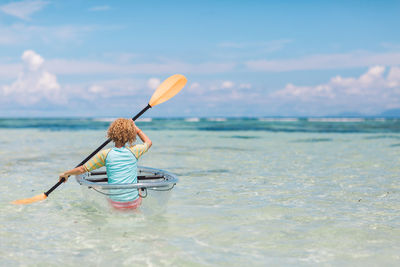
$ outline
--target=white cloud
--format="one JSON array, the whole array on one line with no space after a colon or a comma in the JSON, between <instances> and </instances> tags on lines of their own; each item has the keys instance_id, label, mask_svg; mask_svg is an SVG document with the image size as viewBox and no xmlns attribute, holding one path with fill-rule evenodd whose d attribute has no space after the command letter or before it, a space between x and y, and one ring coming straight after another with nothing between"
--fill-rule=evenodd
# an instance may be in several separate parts
<instances>
[{"instance_id":1,"label":"white cloud","mask_svg":"<svg viewBox=\"0 0 400 267\"><path fill-rule=\"evenodd\" d=\"M83 97L88 100L93 100L93 94L97 95L97 97L105 98L122 97L126 98L127 97L137 96L141 94L146 94L146 90L142 90L148 86L148 80L122 79L113 79L111 80L105 80L97 81L92 84L78 84L69 86L69 94L74 95L79 95Z\"/></svg>"},{"instance_id":2,"label":"white cloud","mask_svg":"<svg viewBox=\"0 0 400 267\"><path fill-rule=\"evenodd\" d=\"M192 99L196 99L196 102L200 101L208 104L213 103L228 103L232 101L244 101L240 103L254 103L264 98L260 97L260 93L253 90L249 90L253 86L249 83L238 83L228 80L223 81L211 81L199 83L198 82L194 82L188 86L187 90L189 91Z\"/></svg>"},{"instance_id":3,"label":"white cloud","mask_svg":"<svg viewBox=\"0 0 400 267\"><path fill-rule=\"evenodd\" d=\"M248 83L240 83L238 84L233 81L226 80L224 81L216 81L202 82L201 84L197 82L193 82L192 84L188 85L188 90L192 93L200 96L211 95L218 97L221 97L221 95L229 96L230 95L237 95L240 93L244 92L248 94L249 90L247 90L252 88L252 84Z\"/></svg>"},{"instance_id":4,"label":"white cloud","mask_svg":"<svg viewBox=\"0 0 400 267\"><path fill-rule=\"evenodd\" d=\"M39 67L44 63L44 59L38 54L31 50L27 50L23 52L22 59L25 63L29 70L34 71L38 70Z\"/></svg>"},{"instance_id":5,"label":"white cloud","mask_svg":"<svg viewBox=\"0 0 400 267\"><path fill-rule=\"evenodd\" d=\"M341 112L350 111L358 111L367 113L372 113L391 108L400 108L400 67L391 67L388 75L385 76L385 67L381 66L375 66L369 68L365 73L356 78L353 77L345 78L338 76L332 78L326 83L313 86L298 86L291 84L287 84L286 87L271 94L270 97L278 100L289 105L295 105L304 111L311 110L318 111L322 113L330 109Z\"/></svg>"},{"instance_id":6,"label":"white cloud","mask_svg":"<svg viewBox=\"0 0 400 267\"><path fill-rule=\"evenodd\" d=\"M160 79L156 78L150 78L147 82L147 87L151 89L156 89L161 83Z\"/></svg>"},{"instance_id":7,"label":"white cloud","mask_svg":"<svg viewBox=\"0 0 400 267\"><path fill-rule=\"evenodd\" d=\"M227 81L212 82L209 84L208 89L212 91L221 90L221 91L226 90L232 90L232 89L237 87L235 83L233 81L225 80Z\"/></svg>"},{"instance_id":8,"label":"white cloud","mask_svg":"<svg viewBox=\"0 0 400 267\"><path fill-rule=\"evenodd\" d=\"M389 72L387 79L388 83L388 86L392 88L396 87L400 87L400 67L392 67Z\"/></svg>"},{"instance_id":9,"label":"white cloud","mask_svg":"<svg viewBox=\"0 0 400 267\"><path fill-rule=\"evenodd\" d=\"M82 38L84 38L87 33L99 29L93 26L86 26L82 25L78 26L71 25L51 26L46 27L40 26L25 25L25 24L18 23L9 26L7 25L0 25L0 45L6 45L32 43L39 42L41 45L46 44L55 45L54 42L59 42L62 46L68 41L79 43Z\"/></svg>"},{"instance_id":10,"label":"white cloud","mask_svg":"<svg viewBox=\"0 0 400 267\"><path fill-rule=\"evenodd\" d=\"M239 85L239 88L244 89L251 89L252 87L253 86L249 83L243 83Z\"/></svg>"},{"instance_id":11,"label":"white cloud","mask_svg":"<svg viewBox=\"0 0 400 267\"><path fill-rule=\"evenodd\" d=\"M105 88L104 90L104 87L97 85L93 85L89 87L88 91L91 93L97 94L98 93L104 92Z\"/></svg>"},{"instance_id":12,"label":"white cloud","mask_svg":"<svg viewBox=\"0 0 400 267\"><path fill-rule=\"evenodd\" d=\"M194 92L199 90L200 86L201 85L197 82L193 82L190 86L188 86L189 91Z\"/></svg>"},{"instance_id":13,"label":"white cloud","mask_svg":"<svg viewBox=\"0 0 400 267\"><path fill-rule=\"evenodd\" d=\"M400 53L392 52L394 53L380 53L358 52L351 52L353 53L333 54L326 54L312 55L301 58L276 60L254 60L245 62L245 66L251 71L270 72L279 72L303 70L337 69L344 68L367 67L374 65L383 65L394 66L400 64Z\"/></svg>"},{"instance_id":14,"label":"white cloud","mask_svg":"<svg viewBox=\"0 0 400 267\"><path fill-rule=\"evenodd\" d=\"M231 81L226 81L222 82L222 83L220 87L223 89L229 89L233 87L234 87L235 84Z\"/></svg>"},{"instance_id":15,"label":"white cloud","mask_svg":"<svg viewBox=\"0 0 400 267\"><path fill-rule=\"evenodd\" d=\"M60 89L60 85L58 84L57 79L55 75L50 73L44 70L38 80L37 85L38 88L43 88L44 90L48 90L54 92L59 90Z\"/></svg>"},{"instance_id":16,"label":"white cloud","mask_svg":"<svg viewBox=\"0 0 400 267\"><path fill-rule=\"evenodd\" d=\"M12 16L25 20L30 20L30 16L36 12L40 11L42 9L49 3L45 1L36 0L32 1L30 0L25 0L27 1L13 2L0 6L0 10L5 13Z\"/></svg>"},{"instance_id":17,"label":"white cloud","mask_svg":"<svg viewBox=\"0 0 400 267\"><path fill-rule=\"evenodd\" d=\"M206 62L197 64L192 63L172 61L149 63L125 64L117 64L98 61L76 60L55 59L49 60L45 63L47 67L52 69L56 74L75 75L100 74L116 74L120 75L125 74L159 74L184 73L188 74L191 73L205 74L210 73L221 73L231 71L235 68L236 64L234 63L228 63Z\"/></svg>"},{"instance_id":18,"label":"white cloud","mask_svg":"<svg viewBox=\"0 0 400 267\"><path fill-rule=\"evenodd\" d=\"M15 79L22 70L22 65L18 63L13 63L11 64L0 64L0 78Z\"/></svg>"},{"instance_id":19,"label":"white cloud","mask_svg":"<svg viewBox=\"0 0 400 267\"><path fill-rule=\"evenodd\" d=\"M22 57L24 68L19 74L17 80L10 85L6 85L2 87L3 101L15 102L27 106L35 104L42 100L52 103L60 104L66 101L65 97L55 75L49 72L43 68L44 59L38 54L31 50L28 50L23 53Z\"/></svg>"},{"instance_id":20,"label":"white cloud","mask_svg":"<svg viewBox=\"0 0 400 267\"><path fill-rule=\"evenodd\" d=\"M79 60L51 59L46 61L45 65L56 74L71 75L104 74L132 75L133 74L167 74L183 72L189 74L210 74L231 72L235 70L239 64L232 62L215 62L191 63L179 61L165 60L161 62L141 63L130 64L127 62L111 63L103 61ZM379 54L365 53L348 53L350 54L315 55L299 59L267 61L254 61L246 63L247 68L252 71L271 72L278 72L300 70L313 70L326 69L349 68L377 65L395 66L400 64L400 53L383 53ZM2 31L0 27L0 36Z\"/></svg>"},{"instance_id":21,"label":"white cloud","mask_svg":"<svg viewBox=\"0 0 400 267\"><path fill-rule=\"evenodd\" d=\"M209 74L230 72L234 71L240 64L232 62L205 62L197 64L179 61L167 60L157 62L129 64L129 61L134 55L127 54L124 60L112 63L105 61L77 60L55 59L47 60L45 64L49 68L56 74L76 75L99 74L117 74L121 75L130 74L169 74L172 72L183 72L189 74L193 73L198 74ZM271 72L280 72L302 70L334 69L364 67L375 65L395 66L400 64L400 53L377 53L356 52L352 53L319 55L313 55L306 57L295 59L273 60L269 61L265 60L249 61L244 64L250 71ZM55 28L49 33L53 38L79 38L79 35L84 33L84 29L79 30L72 27L70 32L66 27L65 31ZM3 39L3 42L23 41L26 35L22 34L25 30L18 36L13 36L13 31L10 29L9 33L11 34L9 39ZM2 30L0 27L0 44L2 41ZM39 36L43 36L40 29L36 29ZM33 34L32 38L24 40L27 41L33 39ZM20 27L16 25L17 32ZM88 27L87 31L92 30ZM60 33L56 34L57 30Z\"/></svg>"}]
</instances>

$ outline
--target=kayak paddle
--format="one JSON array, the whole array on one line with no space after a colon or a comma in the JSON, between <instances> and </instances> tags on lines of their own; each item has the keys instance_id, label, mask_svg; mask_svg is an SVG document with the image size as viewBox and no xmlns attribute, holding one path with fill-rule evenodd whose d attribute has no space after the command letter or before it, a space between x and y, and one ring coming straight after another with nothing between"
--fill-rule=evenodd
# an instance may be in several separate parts
<instances>
[{"instance_id":1,"label":"kayak paddle","mask_svg":"<svg viewBox=\"0 0 400 267\"><path fill-rule=\"evenodd\" d=\"M177 74L172 76L171 76L165 80L159 86L152 96L147 106L143 109L135 116L131 119L134 121L150 108L151 108L168 100L173 97L185 86L187 80L184 75ZM65 178L63 178L46 192L31 198L24 199L13 201L12 204L28 204L43 200L47 198L49 194L65 181ZM108 139L80 163L75 167L78 167L84 164L111 141L111 139Z\"/></svg>"}]
</instances>

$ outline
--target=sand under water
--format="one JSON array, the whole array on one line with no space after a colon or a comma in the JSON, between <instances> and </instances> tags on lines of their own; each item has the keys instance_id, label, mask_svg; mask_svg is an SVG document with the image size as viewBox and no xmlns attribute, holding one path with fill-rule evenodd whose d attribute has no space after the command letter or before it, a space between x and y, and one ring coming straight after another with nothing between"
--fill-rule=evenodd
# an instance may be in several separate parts
<instances>
[{"instance_id":1,"label":"sand under water","mask_svg":"<svg viewBox=\"0 0 400 267\"><path fill-rule=\"evenodd\" d=\"M128 213L115 212L87 200L82 189L73 178L57 189L43 202L22 206L11 205L9 201L41 194L57 182L58 173L73 167L105 140L105 133L109 122L105 119L52 119L0 120L0 262L1 266L22 265L77 265L82 263L101 266L118 265L206 265L222 266L303 265L393 265L400 262L400 120L290 119L218 119L211 120L192 118L177 120L149 120L138 123L153 141L153 148L139 161L140 165L164 169L178 175L180 181L172 191L166 209L161 212L149 213L144 209Z\"/></svg>"}]
</instances>

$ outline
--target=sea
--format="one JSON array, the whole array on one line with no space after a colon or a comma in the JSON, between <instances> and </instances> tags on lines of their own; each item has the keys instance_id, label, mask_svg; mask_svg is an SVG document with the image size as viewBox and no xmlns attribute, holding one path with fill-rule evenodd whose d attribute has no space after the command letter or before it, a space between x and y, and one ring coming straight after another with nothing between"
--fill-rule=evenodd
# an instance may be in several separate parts
<instances>
[{"instance_id":1,"label":"sea","mask_svg":"<svg viewBox=\"0 0 400 267\"><path fill-rule=\"evenodd\" d=\"M135 211L125 212L114 211L108 207L106 197L78 184L73 177L53 191L46 200L28 205L12 205L11 201L35 196L46 191L58 181L58 174L77 165L106 139L106 130L113 118L0 118L0 266L180 266L400 266L400 119L392 118L184 118L169 119L145 118L136 123L152 140L153 146L139 161L140 165L165 170L177 175L180 180L169 193L168 201L163 201L163 208L151 207L151 197L143 199L143 207ZM94 194L99 198L93 202L86 196Z\"/></svg>"}]
</instances>

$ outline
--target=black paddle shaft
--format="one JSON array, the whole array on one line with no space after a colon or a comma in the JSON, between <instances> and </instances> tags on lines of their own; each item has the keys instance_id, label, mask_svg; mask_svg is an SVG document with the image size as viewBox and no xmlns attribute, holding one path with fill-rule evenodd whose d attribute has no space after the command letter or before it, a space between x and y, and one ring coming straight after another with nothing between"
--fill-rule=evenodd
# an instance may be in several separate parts
<instances>
[{"instance_id":1,"label":"black paddle shaft","mask_svg":"<svg viewBox=\"0 0 400 267\"><path fill-rule=\"evenodd\" d=\"M111 139L108 139L95 150L80 163L74 168L81 166L87 162L89 160L97 153L103 148L110 142L111 142ZM63 178L51 188L51 189L44 193L47 196L61 184L65 181L65 178ZM134 121L138 118L151 107L149 104L144 108L135 116L131 119Z\"/></svg>"}]
</instances>

